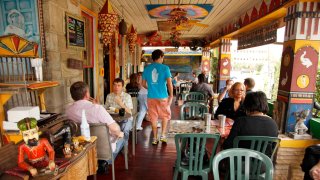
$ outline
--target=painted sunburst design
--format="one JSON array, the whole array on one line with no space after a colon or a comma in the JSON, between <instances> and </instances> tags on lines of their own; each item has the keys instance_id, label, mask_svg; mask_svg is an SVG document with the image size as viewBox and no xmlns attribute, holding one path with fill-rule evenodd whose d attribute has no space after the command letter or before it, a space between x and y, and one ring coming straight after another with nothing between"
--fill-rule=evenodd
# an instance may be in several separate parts
<instances>
[{"instance_id":1,"label":"painted sunburst design","mask_svg":"<svg viewBox=\"0 0 320 180\"><path fill-rule=\"evenodd\" d=\"M38 44L34 42L31 42L19 36L12 34L14 35L0 36L0 54L3 56L8 56L13 57L17 56L22 57L38 57Z\"/></svg>"}]
</instances>

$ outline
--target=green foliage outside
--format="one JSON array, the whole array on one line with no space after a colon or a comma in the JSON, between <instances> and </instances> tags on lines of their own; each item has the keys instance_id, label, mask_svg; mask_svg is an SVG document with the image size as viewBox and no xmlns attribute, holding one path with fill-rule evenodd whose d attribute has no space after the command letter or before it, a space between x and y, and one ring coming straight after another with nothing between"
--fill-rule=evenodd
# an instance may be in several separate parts
<instances>
[{"instance_id":1,"label":"green foliage outside","mask_svg":"<svg viewBox=\"0 0 320 180\"><path fill-rule=\"evenodd\" d=\"M318 102L320 102L320 69L318 68L317 76L316 85L315 100Z\"/></svg>"},{"instance_id":2,"label":"green foliage outside","mask_svg":"<svg viewBox=\"0 0 320 180\"><path fill-rule=\"evenodd\" d=\"M274 83L272 89L271 99L272 101L276 101L277 97L278 88L279 84L280 68L280 62L279 62L275 65L274 66L275 69L274 74Z\"/></svg>"},{"instance_id":3,"label":"green foliage outside","mask_svg":"<svg viewBox=\"0 0 320 180\"><path fill-rule=\"evenodd\" d=\"M218 68L218 59L216 56L215 58L212 51L210 54L210 66L211 64L210 71L210 76L209 74L211 82L209 82L215 85L216 85L217 80ZM215 88L215 86L213 87Z\"/></svg>"}]
</instances>

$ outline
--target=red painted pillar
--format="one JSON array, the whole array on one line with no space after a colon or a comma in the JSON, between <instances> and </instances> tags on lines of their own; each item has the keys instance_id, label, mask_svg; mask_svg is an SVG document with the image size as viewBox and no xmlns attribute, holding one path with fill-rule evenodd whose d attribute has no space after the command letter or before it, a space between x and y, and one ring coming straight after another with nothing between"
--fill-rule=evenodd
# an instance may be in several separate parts
<instances>
[{"instance_id":1,"label":"red painted pillar","mask_svg":"<svg viewBox=\"0 0 320 180\"><path fill-rule=\"evenodd\" d=\"M310 119L313 106L313 100L316 84L316 77L319 57L320 39L320 2L298 2L287 9L287 14L285 18L286 27L285 34L285 41L283 46L283 50L280 73L277 101L275 108L275 118L282 132L293 132L294 130L297 119L294 114L303 112L307 113L309 111L307 119L305 123L308 127L308 119Z\"/></svg>"},{"instance_id":2,"label":"red painted pillar","mask_svg":"<svg viewBox=\"0 0 320 180\"><path fill-rule=\"evenodd\" d=\"M230 77L231 63L231 39L229 38L222 38L220 41L219 53L218 68L218 90L224 87L225 87L226 83L226 79L227 81Z\"/></svg>"}]
</instances>

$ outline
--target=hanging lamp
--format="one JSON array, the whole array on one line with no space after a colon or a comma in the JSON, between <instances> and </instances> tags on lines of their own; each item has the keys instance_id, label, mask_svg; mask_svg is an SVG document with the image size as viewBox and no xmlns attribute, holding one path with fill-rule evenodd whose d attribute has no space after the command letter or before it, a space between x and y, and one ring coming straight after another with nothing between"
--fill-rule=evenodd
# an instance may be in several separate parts
<instances>
[{"instance_id":1,"label":"hanging lamp","mask_svg":"<svg viewBox=\"0 0 320 180\"><path fill-rule=\"evenodd\" d=\"M106 46L111 43L112 38L114 31L115 31L118 20L118 15L114 13L110 4L108 0L107 0L103 7L99 13L98 19L99 27L100 27L99 29L101 33L102 37L102 41L105 46L106 44Z\"/></svg>"},{"instance_id":2,"label":"hanging lamp","mask_svg":"<svg viewBox=\"0 0 320 180\"><path fill-rule=\"evenodd\" d=\"M127 25L124 19L123 6L121 6L122 8L122 19L119 24L119 34L123 35L122 36L127 34Z\"/></svg>"}]
</instances>

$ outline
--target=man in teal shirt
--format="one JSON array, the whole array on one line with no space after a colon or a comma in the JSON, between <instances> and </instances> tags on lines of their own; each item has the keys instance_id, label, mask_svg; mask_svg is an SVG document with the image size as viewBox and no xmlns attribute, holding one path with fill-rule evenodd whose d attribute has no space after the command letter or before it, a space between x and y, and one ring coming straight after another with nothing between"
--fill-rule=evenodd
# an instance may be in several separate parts
<instances>
[{"instance_id":1,"label":"man in teal shirt","mask_svg":"<svg viewBox=\"0 0 320 180\"><path fill-rule=\"evenodd\" d=\"M146 67L143 73L142 78L142 85L148 89L148 98L147 102L148 106L148 112L149 118L152 124L153 135L153 139L152 144L156 145L159 141L158 139L157 124L158 119L162 120L162 130L161 134L160 141L166 143L167 142L166 133L167 126L168 122L171 118L171 113L170 106L172 102L173 96L173 89L170 70L168 66L162 64L164 57L164 53L160 50L156 50L152 52L152 58L154 62Z\"/></svg>"}]
</instances>

